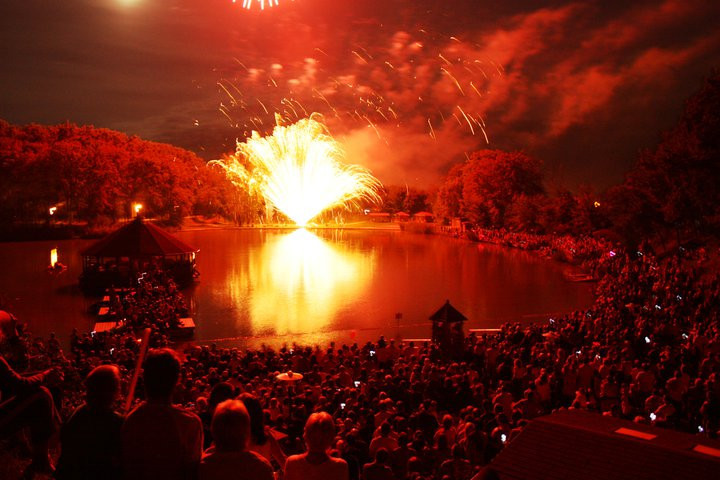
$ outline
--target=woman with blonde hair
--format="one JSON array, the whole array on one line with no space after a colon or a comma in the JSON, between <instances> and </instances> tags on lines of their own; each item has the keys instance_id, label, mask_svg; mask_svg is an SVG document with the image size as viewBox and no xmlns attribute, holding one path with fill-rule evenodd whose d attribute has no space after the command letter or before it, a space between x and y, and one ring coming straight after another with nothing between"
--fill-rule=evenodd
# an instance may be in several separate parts
<instances>
[{"instance_id":1,"label":"woman with blonde hair","mask_svg":"<svg viewBox=\"0 0 720 480\"><path fill-rule=\"evenodd\" d=\"M335 438L335 425L332 417L325 411L311 414L307 421L304 430L304 439L307 449L305 453L288 457L285 468L285 480L348 480L348 465L344 460L329 456L328 451Z\"/></svg>"}]
</instances>

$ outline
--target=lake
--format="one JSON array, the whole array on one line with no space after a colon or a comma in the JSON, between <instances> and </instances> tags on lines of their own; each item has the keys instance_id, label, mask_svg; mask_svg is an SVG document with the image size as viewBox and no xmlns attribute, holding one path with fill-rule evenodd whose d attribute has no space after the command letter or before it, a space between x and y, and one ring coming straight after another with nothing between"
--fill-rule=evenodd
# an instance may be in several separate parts
<instances>
[{"instance_id":1,"label":"lake","mask_svg":"<svg viewBox=\"0 0 720 480\"><path fill-rule=\"evenodd\" d=\"M197 262L201 275L197 283L184 291L197 326L194 341L246 346L287 343L348 342L377 339L381 334L389 338L426 338L430 336L429 316L448 300L468 318L466 328L494 328L507 321L547 321L548 317L589 306L593 302L592 284L568 282L562 274L569 266L518 250L438 236L383 230L316 230L209 229L178 232L179 238L200 249ZM95 319L86 312L97 299L83 297L76 284L82 267L79 252L93 241L70 240L46 242L0 243L0 303L29 325L34 334L45 336L54 331L65 344L73 327L88 332ZM50 249L57 246L60 261L69 267L60 276L47 273Z\"/></svg>"}]
</instances>

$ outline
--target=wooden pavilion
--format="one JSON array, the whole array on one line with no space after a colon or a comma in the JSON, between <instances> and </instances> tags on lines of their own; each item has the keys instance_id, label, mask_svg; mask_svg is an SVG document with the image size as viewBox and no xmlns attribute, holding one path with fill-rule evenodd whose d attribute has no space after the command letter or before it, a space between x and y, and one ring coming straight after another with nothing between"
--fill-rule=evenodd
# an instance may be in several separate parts
<instances>
[{"instance_id":1,"label":"wooden pavilion","mask_svg":"<svg viewBox=\"0 0 720 480\"><path fill-rule=\"evenodd\" d=\"M446 300L445 304L430 317L432 324L432 341L445 353L449 354L454 352L459 353L463 351L464 341L463 322L467 321L467 318Z\"/></svg>"},{"instance_id":2,"label":"wooden pavilion","mask_svg":"<svg viewBox=\"0 0 720 480\"><path fill-rule=\"evenodd\" d=\"M171 275L180 286L187 286L196 277L195 260L198 249L189 245L162 229L138 217L87 248L81 252L83 260L83 272L80 278L80 284L84 291L101 291L111 286L120 287L132 286L137 277L150 269L159 268Z\"/></svg>"}]
</instances>

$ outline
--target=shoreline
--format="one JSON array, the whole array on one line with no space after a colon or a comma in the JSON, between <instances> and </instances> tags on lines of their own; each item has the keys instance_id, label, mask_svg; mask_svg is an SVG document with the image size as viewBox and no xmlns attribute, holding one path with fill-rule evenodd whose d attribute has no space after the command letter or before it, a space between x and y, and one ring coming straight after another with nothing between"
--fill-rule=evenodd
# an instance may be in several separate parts
<instances>
[{"instance_id":1,"label":"shoreline","mask_svg":"<svg viewBox=\"0 0 720 480\"><path fill-rule=\"evenodd\" d=\"M127 222L118 222L111 226L88 229L87 225L76 224L72 225L61 224L51 225L35 225L29 224L6 227L0 227L0 243L8 243L84 239L98 239L104 237ZM244 230L294 230L302 228L310 230L372 230L399 231L403 230L399 223L390 222L386 223L377 223L364 221L358 222L350 222L342 225L314 224L303 226L287 224L237 225L230 222L206 222L194 220L195 217L187 217L183 225L179 227L167 226L160 223L161 227L173 233L189 231L216 230L229 230L233 229Z\"/></svg>"}]
</instances>

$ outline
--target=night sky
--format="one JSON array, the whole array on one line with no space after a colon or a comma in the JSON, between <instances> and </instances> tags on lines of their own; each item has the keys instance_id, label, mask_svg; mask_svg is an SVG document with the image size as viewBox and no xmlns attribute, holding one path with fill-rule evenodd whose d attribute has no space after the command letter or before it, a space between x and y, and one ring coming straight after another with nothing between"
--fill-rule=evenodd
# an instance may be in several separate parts
<instances>
[{"instance_id":1,"label":"night sky","mask_svg":"<svg viewBox=\"0 0 720 480\"><path fill-rule=\"evenodd\" d=\"M545 161L549 182L574 187L583 182L602 187L620 181L640 150L657 144L660 132L675 124L684 102L720 62L720 2L712 0L610 1L333 0L280 0L277 8L247 11L227 0L3 0L0 4L0 117L15 124L72 122L105 127L191 149L208 160L233 150L236 137L242 140L253 130L270 131L277 111L287 122L314 111L321 113L332 134L345 142L349 161L369 167L383 182L425 186L435 184L452 164L463 160L466 153L482 148L521 149Z\"/></svg>"}]
</instances>

